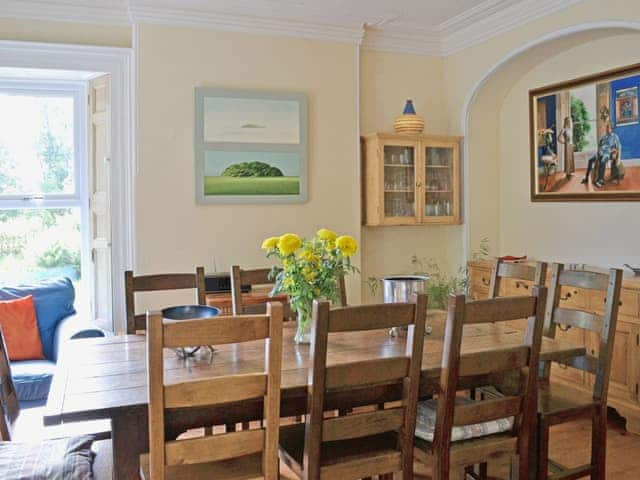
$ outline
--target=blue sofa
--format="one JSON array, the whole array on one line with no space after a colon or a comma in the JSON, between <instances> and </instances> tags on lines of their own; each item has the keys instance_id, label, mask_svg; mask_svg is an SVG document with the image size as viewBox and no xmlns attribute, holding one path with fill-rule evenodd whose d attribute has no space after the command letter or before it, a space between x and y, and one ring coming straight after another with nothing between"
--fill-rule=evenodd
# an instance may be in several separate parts
<instances>
[{"instance_id":1,"label":"blue sofa","mask_svg":"<svg viewBox=\"0 0 640 480\"><path fill-rule=\"evenodd\" d=\"M11 361L11 371L16 390L22 407L38 406L46 403L57 360L67 341L79 338L101 337L106 336L102 330L89 324L78 316L74 308L75 292L71 280L67 278L60 278L35 284L12 287L7 286L0 288L0 300L7 300L19 298L29 295L33 295L38 325L43 348L44 360Z\"/></svg>"}]
</instances>

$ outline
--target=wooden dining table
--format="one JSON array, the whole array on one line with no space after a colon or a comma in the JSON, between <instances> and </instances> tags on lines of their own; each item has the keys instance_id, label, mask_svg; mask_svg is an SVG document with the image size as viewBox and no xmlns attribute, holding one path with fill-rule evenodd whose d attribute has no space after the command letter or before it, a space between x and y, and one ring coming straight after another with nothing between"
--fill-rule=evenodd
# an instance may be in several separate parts
<instances>
[{"instance_id":1,"label":"wooden dining table","mask_svg":"<svg viewBox=\"0 0 640 480\"><path fill-rule=\"evenodd\" d=\"M45 425L100 419L110 419L112 428L114 479L138 479L138 460L140 454L148 451L146 344L144 335L127 335L93 339L73 340L63 352L55 373L44 416ZM259 371L263 366L264 349L262 341L218 346L213 353L203 348L194 358L184 360L168 349L164 355L165 379L167 383L205 377ZM284 327L281 416L290 417L306 413L309 345L294 344L295 322L286 322ZM386 330L331 334L328 349L329 364L404 354L405 336L392 337ZM262 400L254 400L216 406L169 412L166 419L166 438L174 438L189 428L254 421L262 418ZM437 391L443 343L443 326L444 312L431 312L427 318L433 332L425 338L420 387L420 397L428 397ZM462 353L468 353L522 344L522 332L497 324L465 326ZM336 393L326 397L327 410L351 408L399 398L401 385L386 385L354 391ZM560 361L585 354L584 347L544 338L541 350L541 359Z\"/></svg>"}]
</instances>

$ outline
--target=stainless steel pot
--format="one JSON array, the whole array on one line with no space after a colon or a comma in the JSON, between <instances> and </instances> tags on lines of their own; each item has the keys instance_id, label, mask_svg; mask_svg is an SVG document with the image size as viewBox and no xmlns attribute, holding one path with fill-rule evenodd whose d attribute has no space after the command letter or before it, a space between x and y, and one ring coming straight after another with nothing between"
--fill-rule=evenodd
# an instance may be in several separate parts
<instances>
[{"instance_id":1,"label":"stainless steel pot","mask_svg":"<svg viewBox=\"0 0 640 480\"><path fill-rule=\"evenodd\" d=\"M426 281L430 278L428 276L418 275L392 275L381 278L383 289L383 299L384 303L406 303L410 301L413 294L424 293ZM397 336L399 332L399 328L392 328L389 335ZM425 332L430 333L431 329L427 326ZM406 327L402 329L406 330Z\"/></svg>"}]
</instances>

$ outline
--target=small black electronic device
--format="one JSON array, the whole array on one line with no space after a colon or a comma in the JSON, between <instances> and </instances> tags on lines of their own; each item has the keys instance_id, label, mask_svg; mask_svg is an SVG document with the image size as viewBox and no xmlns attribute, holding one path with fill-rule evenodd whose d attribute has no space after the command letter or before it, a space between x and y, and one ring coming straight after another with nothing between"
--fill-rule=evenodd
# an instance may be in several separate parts
<instances>
[{"instance_id":1,"label":"small black electronic device","mask_svg":"<svg viewBox=\"0 0 640 480\"><path fill-rule=\"evenodd\" d=\"M219 273L207 274L205 277L205 289L207 293L223 293L231 291L231 278L229 273L223 272L217 272ZM250 286L244 284L241 289L242 293L246 293L250 291Z\"/></svg>"}]
</instances>

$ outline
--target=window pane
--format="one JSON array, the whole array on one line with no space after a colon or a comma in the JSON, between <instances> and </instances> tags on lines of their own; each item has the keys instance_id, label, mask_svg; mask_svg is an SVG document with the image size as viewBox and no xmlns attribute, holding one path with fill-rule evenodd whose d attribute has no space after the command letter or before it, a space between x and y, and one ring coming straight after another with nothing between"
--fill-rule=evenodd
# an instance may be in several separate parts
<instances>
[{"instance_id":1,"label":"window pane","mask_svg":"<svg viewBox=\"0 0 640 480\"><path fill-rule=\"evenodd\" d=\"M0 195L63 194L73 194L75 191L73 165L74 152L73 147L73 98L69 97L37 96L0 92Z\"/></svg>"},{"instance_id":2,"label":"window pane","mask_svg":"<svg viewBox=\"0 0 640 480\"><path fill-rule=\"evenodd\" d=\"M65 208L63 209L40 209L0 210L0 284L13 284L63 276L69 277L75 281L81 278L81 251L80 208Z\"/></svg>"}]
</instances>

